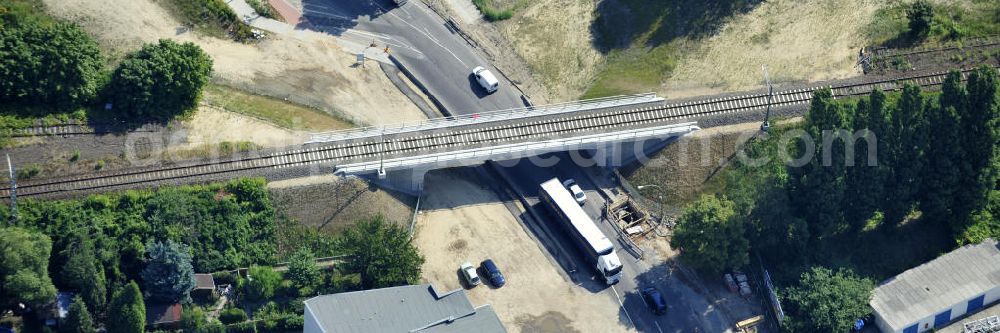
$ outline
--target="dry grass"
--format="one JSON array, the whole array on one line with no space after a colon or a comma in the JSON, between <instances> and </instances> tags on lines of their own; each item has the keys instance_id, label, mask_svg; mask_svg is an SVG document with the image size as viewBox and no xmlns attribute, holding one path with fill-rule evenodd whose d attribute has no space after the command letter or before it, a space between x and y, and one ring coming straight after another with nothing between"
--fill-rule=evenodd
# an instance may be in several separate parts
<instances>
[{"instance_id":1,"label":"dry grass","mask_svg":"<svg viewBox=\"0 0 1000 333\"><path fill-rule=\"evenodd\" d=\"M688 95L683 90L692 89L700 95L706 87L718 91L742 90L759 86L762 82L761 64L768 66L772 81L812 81L846 77L860 74L860 70L854 66L858 49L868 44L864 29L869 26L877 10L885 4L874 1L829 1L823 0L805 1L779 0L765 2L746 15L739 15L731 20L718 35L710 37L682 53L673 75L665 80L666 86L659 91L668 96Z\"/></svg>"},{"instance_id":2,"label":"dry grass","mask_svg":"<svg viewBox=\"0 0 1000 333\"><path fill-rule=\"evenodd\" d=\"M318 110L279 99L252 94L225 86L211 84L204 90L203 102L207 104L221 108L227 111L243 114L269 122L278 126L294 130L304 130L314 132L335 130L353 127L353 125L347 121Z\"/></svg>"},{"instance_id":3,"label":"dry grass","mask_svg":"<svg viewBox=\"0 0 1000 333\"><path fill-rule=\"evenodd\" d=\"M533 2L526 8L516 13L514 18L498 23L502 34L514 45L515 49L528 63L536 78L546 89L551 102L576 99L592 80L603 57L593 46L589 29L594 17L595 3L589 0L544 0Z\"/></svg>"},{"instance_id":4,"label":"dry grass","mask_svg":"<svg viewBox=\"0 0 1000 333\"><path fill-rule=\"evenodd\" d=\"M415 203L415 198L379 189L357 178L343 178L330 175L325 175L273 182L268 184L277 211L305 226L313 227L325 232L338 233L359 220L364 219L376 214L381 214L391 221L408 227L412 216L412 207Z\"/></svg>"}]
</instances>

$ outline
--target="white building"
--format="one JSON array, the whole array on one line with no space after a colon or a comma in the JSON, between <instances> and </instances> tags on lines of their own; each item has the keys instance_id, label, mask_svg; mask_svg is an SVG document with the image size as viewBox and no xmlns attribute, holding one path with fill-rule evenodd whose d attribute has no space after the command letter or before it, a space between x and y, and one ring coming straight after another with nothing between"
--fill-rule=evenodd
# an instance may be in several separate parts
<instances>
[{"instance_id":1,"label":"white building","mask_svg":"<svg viewBox=\"0 0 1000 333\"><path fill-rule=\"evenodd\" d=\"M924 264L906 271L885 281L873 291L873 297L870 304L874 311L877 326L885 333L917 333L943 326L954 320L982 309L1000 299L1000 246L996 240L988 239L979 244L964 246Z\"/></svg>"}]
</instances>

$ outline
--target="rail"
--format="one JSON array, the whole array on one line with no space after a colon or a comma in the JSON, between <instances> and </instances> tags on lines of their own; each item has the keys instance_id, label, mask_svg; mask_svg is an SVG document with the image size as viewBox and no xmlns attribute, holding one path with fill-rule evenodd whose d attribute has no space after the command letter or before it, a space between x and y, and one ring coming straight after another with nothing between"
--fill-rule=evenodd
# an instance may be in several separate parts
<instances>
[{"instance_id":1,"label":"rail","mask_svg":"<svg viewBox=\"0 0 1000 333\"><path fill-rule=\"evenodd\" d=\"M429 133L410 132L387 136L380 140L348 141L285 151L257 151L227 159L210 161L183 161L176 165L166 166L138 167L104 171L98 173L46 179L33 179L18 184L18 195L23 196L153 185L157 182L187 180L197 177L202 181L234 176L236 172L242 172L325 163L340 165L407 155L414 156L429 152L448 150L465 150L469 147L496 146L519 141L543 139L554 136L575 136L597 132L619 131L625 127L660 126L667 122L688 121L707 116L722 116L753 111L766 107L768 97L763 93L751 94L669 104L662 103L641 105L629 108L615 108L584 113L563 115L536 120L528 118L495 126L481 126L477 123L450 127L445 131L434 131ZM867 82L834 86L827 85L779 92L774 95L772 106L807 105L816 89L832 88L836 98L866 95L875 88L889 91L901 89L903 82L912 82L924 87L940 85L944 81L945 72L922 75L897 77ZM10 187L0 187L0 197L7 198Z\"/></svg>"},{"instance_id":2,"label":"rail","mask_svg":"<svg viewBox=\"0 0 1000 333\"><path fill-rule=\"evenodd\" d=\"M642 103L660 101L664 100L651 93L617 96L591 99L540 106L513 108L472 114L446 117L382 126L372 126L312 134L311 139L306 143L319 143L355 139L408 132L435 129L502 120L509 120L546 115L551 115L582 110L631 105Z\"/></svg>"}]
</instances>

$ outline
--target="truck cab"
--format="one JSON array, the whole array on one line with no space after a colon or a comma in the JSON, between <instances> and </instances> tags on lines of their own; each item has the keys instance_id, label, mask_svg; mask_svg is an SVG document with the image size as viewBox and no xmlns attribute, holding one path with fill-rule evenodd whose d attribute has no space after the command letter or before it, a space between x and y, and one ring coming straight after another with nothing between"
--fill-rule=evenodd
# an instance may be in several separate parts
<instances>
[{"instance_id":1,"label":"truck cab","mask_svg":"<svg viewBox=\"0 0 1000 333\"><path fill-rule=\"evenodd\" d=\"M620 281L622 266L621 261L614 250L610 254L601 256L598 261L597 270L601 272L607 284L610 285L616 284Z\"/></svg>"}]
</instances>

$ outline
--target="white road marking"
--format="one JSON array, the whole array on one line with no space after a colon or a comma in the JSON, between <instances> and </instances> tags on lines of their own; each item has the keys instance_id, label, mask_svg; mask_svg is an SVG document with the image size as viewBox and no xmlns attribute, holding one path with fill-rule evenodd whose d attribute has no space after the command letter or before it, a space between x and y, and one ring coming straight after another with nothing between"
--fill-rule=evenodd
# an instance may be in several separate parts
<instances>
[{"instance_id":1,"label":"white road marking","mask_svg":"<svg viewBox=\"0 0 1000 333\"><path fill-rule=\"evenodd\" d=\"M614 293L618 302L619 303L622 310L626 315L626 316L633 327L636 327L635 323L632 319L626 308L625 308L621 298L617 292L616 288L613 286L611 286L611 289Z\"/></svg>"},{"instance_id":2,"label":"white road marking","mask_svg":"<svg viewBox=\"0 0 1000 333\"><path fill-rule=\"evenodd\" d=\"M657 321L654 321L654 323L658 331L658 332L663 333L663 332Z\"/></svg>"},{"instance_id":3,"label":"white road marking","mask_svg":"<svg viewBox=\"0 0 1000 333\"><path fill-rule=\"evenodd\" d=\"M403 19L391 11L387 11L387 14L392 16L399 20L408 25L416 31L422 34L440 47L445 50L461 63L465 67L469 66L453 52L439 42L428 33L420 29L408 22L408 20ZM424 10L426 14L426 9L421 9Z\"/></svg>"}]
</instances>

